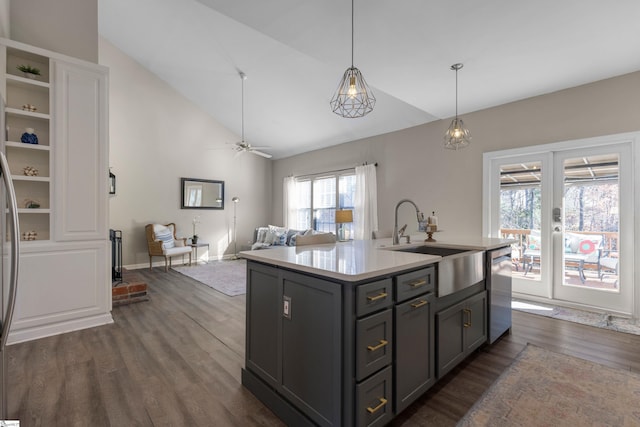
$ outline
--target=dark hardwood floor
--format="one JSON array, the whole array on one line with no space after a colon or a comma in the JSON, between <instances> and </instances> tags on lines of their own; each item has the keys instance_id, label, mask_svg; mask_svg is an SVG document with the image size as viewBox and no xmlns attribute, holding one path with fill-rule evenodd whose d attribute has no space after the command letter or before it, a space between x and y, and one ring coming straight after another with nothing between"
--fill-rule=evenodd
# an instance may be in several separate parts
<instances>
[{"instance_id":1,"label":"dark hardwood floor","mask_svg":"<svg viewBox=\"0 0 640 427\"><path fill-rule=\"evenodd\" d=\"M245 296L228 297L176 272L156 268L151 272L147 269L138 271L149 285L150 301L113 308L114 324L9 346L9 413L12 418L21 420L21 427L40 426L273 426L284 425L269 410L240 385L240 371L244 363ZM513 360L528 342L554 351L573 355L611 366L640 372L640 336L624 334L514 311L512 333L491 346L476 352L444 378L393 422L394 426L453 426Z\"/></svg>"}]
</instances>

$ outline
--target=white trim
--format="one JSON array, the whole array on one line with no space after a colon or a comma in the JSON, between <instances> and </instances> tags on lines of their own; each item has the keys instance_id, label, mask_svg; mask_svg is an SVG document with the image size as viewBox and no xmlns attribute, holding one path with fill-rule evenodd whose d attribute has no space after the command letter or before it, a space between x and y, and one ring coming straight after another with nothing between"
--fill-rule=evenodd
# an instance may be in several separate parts
<instances>
[{"instance_id":1,"label":"white trim","mask_svg":"<svg viewBox=\"0 0 640 427\"><path fill-rule=\"evenodd\" d=\"M114 323L113 319L110 313L70 320L58 323L39 326L23 329L15 332L11 331L8 340L9 345L57 335L60 334Z\"/></svg>"},{"instance_id":2,"label":"white trim","mask_svg":"<svg viewBox=\"0 0 640 427\"><path fill-rule=\"evenodd\" d=\"M497 232L492 229L491 219L495 208L492 204L494 197L493 190L495 182L491 174L493 165L495 161L512 157L573 150L577 147L584 148L600 147L627 143L630 145L632 161L631 165L630 178L633 188L626 196L631 198L630 205L634 211L625 213L633 218L629 223L633 228L632 240L625 251L628 255L630 273L626 276L632 278L631 297L632 304L630 312L634 319L640 319L640 268L634 267L640 265L640 216L633 213L640 212L640 174L635 172L640 166L640 132L623 133L564 141L553 143L488 152L483 153L483 207L482 230L483 236L488 237ZM550 216L550 209L546 213L543 207L543 225L552 225L544 220L544 216ZM543 199L547 189L543 177ZM550 175L553 170L549 170ZM552 221L549 217L547 221Z\"/></svg>"},{"instance_id":3,"label":"white trim","mask_svg":"<svg viewBox=\"0 0 640 427\"><path fill-rule=\"evenodd\" d=\"M97 70L108 73L109 68L103 65L80 59L41 48L37 47L13 40L5 38L0 38L0 44L4 45L13 49L19 50L56 60L60 60L74 64L88 67L94 70Z\"/></svg>"}]
</instances>

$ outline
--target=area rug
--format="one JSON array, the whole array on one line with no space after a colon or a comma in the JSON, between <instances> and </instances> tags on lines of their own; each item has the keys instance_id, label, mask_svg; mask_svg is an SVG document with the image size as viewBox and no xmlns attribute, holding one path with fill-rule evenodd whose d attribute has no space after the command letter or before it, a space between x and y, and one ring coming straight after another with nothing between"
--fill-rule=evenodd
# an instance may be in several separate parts
<instances>
[{"instance_id":1,"label":"area rug","mask_svg":"<svg viewBox=\"0 0 640 427\"><path fill-rule=\"evenodd\" d=\"M528 344L512 364L496 381L474 405L457 426L625 426L640 426L640 375L626 370L615 369L592 362L566 355L556 353Z\"/></svg>"},{"instance_id":2,"label":"area rug","mask_svg":"<svg viewBox=\"0 0 640 427\"><path fill-rule=\"evenodd\" d=\"M583 324L632 334L640 335L640 325L631 319L615 316L608 313L597 313L576 309L553 306L530 301L518 300L512 300L512 309L539 315Z\"/></svg>"},{"instance_id":3,"label":"area rug","mask_svg":"<svg viewBox=\"0 0 640 427\"><path fill-rule=\"evenodd\" d=\"M226 261L210 261L209 263L189 266L184 266L172 267L172 269L182 274L192 278L212 288L229 296L241 295L246 293L246 260L230 260Z\"/></svg>"}]
</instances>

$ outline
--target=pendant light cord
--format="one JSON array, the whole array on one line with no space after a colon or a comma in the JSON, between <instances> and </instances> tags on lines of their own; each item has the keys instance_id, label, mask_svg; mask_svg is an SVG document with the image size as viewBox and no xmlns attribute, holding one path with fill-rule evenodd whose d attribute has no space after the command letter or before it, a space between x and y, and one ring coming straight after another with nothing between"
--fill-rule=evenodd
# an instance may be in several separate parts
<instances>
[{"instance_id":1,"label":"pendant light cord","mask_svg":"<svg viewBox=\"0 0 640 427\"><path fill-rule=\"evenodd\" d=\"M351 33L352 39L352 66L350 67L354 68L354 0L352 0L352 26L352 35Z\"/></svg>"},{"instance_id":2,"label":"pendant light cord","mask_svg":"<svg viewBox=\"0 0 640 427\"><path fill-rule=\"evenodd\" d=\"M455 72L456 70L456 116L455 114L456 120L458 117L458 69L460 68L456 67Z\"/></svg>"}]
</instances>

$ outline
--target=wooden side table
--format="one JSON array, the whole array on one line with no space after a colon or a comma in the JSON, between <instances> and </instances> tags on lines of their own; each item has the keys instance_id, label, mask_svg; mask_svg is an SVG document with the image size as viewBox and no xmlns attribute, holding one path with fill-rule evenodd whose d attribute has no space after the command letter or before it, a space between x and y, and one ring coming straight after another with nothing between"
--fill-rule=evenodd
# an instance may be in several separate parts
<instances>
[{"instance_id":1,"label":"wooden side table","mask_svg":"<svg viewBox=\"0 0 640 427\"><path fill-rule=\"evenodd\" d=\"M201 242L197 242L199 243L193 243L189 244L195 252L195 261L197 265L198 259L198 248L201 247L206 247L207 249L207 255L209 252L209 243ZM205 263L208 263L208 261L205 261Z\"/></svg>"}]
</instances>

